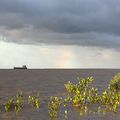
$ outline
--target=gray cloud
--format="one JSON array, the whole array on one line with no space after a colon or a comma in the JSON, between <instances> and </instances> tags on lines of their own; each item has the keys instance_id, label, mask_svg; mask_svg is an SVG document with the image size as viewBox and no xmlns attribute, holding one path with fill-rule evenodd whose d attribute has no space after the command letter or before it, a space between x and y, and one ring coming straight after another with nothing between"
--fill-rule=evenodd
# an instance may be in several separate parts
<instances>
[{"instance_id":1,"label":"gray cloud","mask_svg":"<svg viewBox=\"0 0 120 120\"><path fill-rule=\"evenodd\" d=\"M39 0L34 0L36 1L30 0L1 0L0 3L0 30L1 34L7 36L8 38L7 40L19 43L34 44L44 43L47 44L61 44L72 45L93 46L108 47L119 48L120 44L120 6L120 1L106 0L70 0L43 0L45 1Z\"/></svg>"}]
</instances>

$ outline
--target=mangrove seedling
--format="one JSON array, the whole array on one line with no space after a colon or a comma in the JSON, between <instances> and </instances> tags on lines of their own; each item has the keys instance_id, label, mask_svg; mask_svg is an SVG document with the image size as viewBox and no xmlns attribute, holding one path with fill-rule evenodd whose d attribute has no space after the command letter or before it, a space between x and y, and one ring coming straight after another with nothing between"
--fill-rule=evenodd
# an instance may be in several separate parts
<instances>
[{"instance_id":1,"label":"mangrove seedling","mask_svg":"<svg viewBox=\"0 0 120 120\"><path fill-rule=\"evenodd\" d=\"M61 99L57 97L52 97L51 95L50 100L49 104L48 102L49 114L52 119L53 118L57 118L60 107L62 103L62 100Z\"/></svg>"},{"instance_id":2,"label":"mangrove seedling","mask_svg":"<svg viewBox=\"0 0 120 120\"><path fill-rule=\"evenodd\" d=\"M28 99L28 104L29 104L33 107L37 109L39 109L40 105L40 102L39 97L35 96L29 96Z\"/></svg>"},{"instance_id":3,"label":"mangrove seedling","mask_svg":"<svg viewBox=\"0 0 120 120\"><path fill-rule=\"evenodd\" d=\"M117 90L115 91L120 92L120 73L119 73L117 74L116 74L110 82L110 88L113 90Z\"/></svg>"},{"instance_id":4,"label":"mangrove seedling","mask_svg":"<svg viewBox=\"0 0 120 120\"><path fill-rule=\"evenodd\" d=\"M17 95L16 93L15 100L15 110L16 112L20 112L23 108L24 104L23 97L22 93L18 93Z\"/></svg>"},{"instance_id":5,"label":"mangrove seedling","mask_svg":"<svg viewBox=\"0 0 120 120\"><path fill-rule=\"evenodd\" d=\"M10 97L12 98L9 98L5 105L5 110L8 112L12 109L14 108L14 97Z\"/></svg>"}]
</instances>

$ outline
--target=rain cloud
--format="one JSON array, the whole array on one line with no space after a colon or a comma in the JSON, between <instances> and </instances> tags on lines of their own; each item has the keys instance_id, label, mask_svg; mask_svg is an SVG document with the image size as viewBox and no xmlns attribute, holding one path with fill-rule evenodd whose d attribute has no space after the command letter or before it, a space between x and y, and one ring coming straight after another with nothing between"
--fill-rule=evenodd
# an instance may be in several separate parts
<instances>
[{"instance_id":1,"label":"rain cloud","mask_svg":"<svg viewBox=\"0 0 120 120\"><path fill-rule=\"evenodd\" d=\"M20 44L33 44L37 45L41 44L60 45L68 45L89 46L109 48L113 48L118 49L120 45L120 6L120 1L116 0L73 0L37 0L0 0L0 35L6 37L6 39L0 39L8 42L12 42Z\"/></svg>"}]
</instances>

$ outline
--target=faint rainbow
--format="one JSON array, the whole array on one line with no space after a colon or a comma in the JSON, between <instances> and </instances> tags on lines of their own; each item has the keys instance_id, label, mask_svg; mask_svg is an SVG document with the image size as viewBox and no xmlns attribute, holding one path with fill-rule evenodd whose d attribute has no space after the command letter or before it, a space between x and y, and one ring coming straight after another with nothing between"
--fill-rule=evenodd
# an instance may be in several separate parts
<instances>
[{"instance_id":1,"label":"faint rainbow","mask_svg":"<svg viewBox=\"0 0 120 120\"><path fill-rule=\"evenodd\" d=\"M60 54L58 58L58 60L56 64L57 67L61 68L65 68L70 67L71 63L71 52L68 50L64 49Z\"/></svg>"}]
</instances>

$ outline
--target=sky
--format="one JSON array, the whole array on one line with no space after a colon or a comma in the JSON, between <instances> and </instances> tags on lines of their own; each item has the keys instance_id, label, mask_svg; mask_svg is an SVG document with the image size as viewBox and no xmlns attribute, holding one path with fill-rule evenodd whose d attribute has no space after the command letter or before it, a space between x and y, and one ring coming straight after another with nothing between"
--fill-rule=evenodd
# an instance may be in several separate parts
<instances>
[{"instance_id":1,"label":"sky","mask_svg":"<svg viewBox=\"0 0 120 120\"><path fill-rule=\"evenodd\" d=\"M120 0L0 0L0 68L12 68L15 66L19 66L26 65L30 68L120 68L120 22Z\"/></svg>"}]
</instances>

